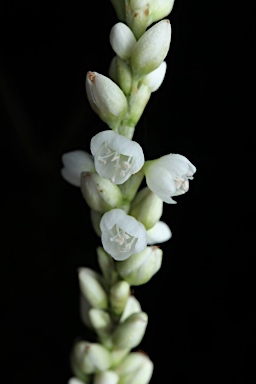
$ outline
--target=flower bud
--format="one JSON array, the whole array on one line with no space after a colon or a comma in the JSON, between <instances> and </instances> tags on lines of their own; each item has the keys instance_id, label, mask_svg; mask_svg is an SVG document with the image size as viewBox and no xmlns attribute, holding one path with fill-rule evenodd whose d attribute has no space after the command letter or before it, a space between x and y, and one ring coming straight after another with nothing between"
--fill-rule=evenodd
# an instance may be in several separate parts
<instances>
[{"instance_id":1,"label":"flower bud","mask_svg":"<svg viewBox=\"0 0 256 384\"><path fill-rule=\"evenodd\" d=\"M101 309L93 308L91 308L89 312L89 316L92 326L96 331L99 335L104 335L109 332L110 328L111 330L112 322L109 313Z\"/></svg>"},{"instance_id":2,"label":"flower bud","mask_svg":"<svg viewBox=\"0 0 256 384\"><path fill-rule=\"evenodd\" d=\"M81 150L75 150L62 155L62 161L64 166L61 170L61 174L63 178L71 184L78 187L80 186L81 173L86 171L91 172L95 172L94 162L93 160L93 156L86 152Z\"/></svg>"},{"instance_id":3,"label":"flower bud","mask_svg":"<svg viewBox=\"0 0 256 384\"><path fill-rule=\"evenodd\" d=\"M161 266L163 253L161 249L155 246L151 246L153 247L148 247L140 253L132 255L128 259L121 262L117 263L117 270L121 277L132 285L136 285L135 286L144 284L150 280L152 276L157 273Z\"/></svg>"},{"instance_id":4,"label":"flower bud","mask_svg":"<svg viewBox=\"0 0 256 384\"><path fill-rule=\"evenodd\" d=\"M119 380L118 374L116 372L112 371L106 371L102 372L99 372L94 375L94 377L93 384L117 384Z\"/></svg>"},{"instance_id":5,"label":"flower bud","mask_svg":"<svg viewBox=\"0 0 256 384\"><path fill-rule=\"evenodd\" d=\"M88 100L93 110L98 114L101 119L109 125L109 127L115 130L118 126L120 122L124 117L127 111L127 101L125 96L121 89L111 79L96 72L88 72L86 78L86 89Z\"/></svg>"},{"instance_id":6,"label":"flower bud","mask_svg":"<svg viewBox=\"0 0 256 384\"><path fill-rule=\"evenodd\" d=\"M170 229L167 224L161 221L158 221L153 227L148 230L147 231L147 244L149 245L158 244L164 242L168 240L172 237L172 234Z\"/></svg>"},{"instance_id":7,"label":"flower bud","mask_svg":"<svg viewBox=\"0 0 256 384\"><path fill-rule=\"evenodd\" d=\"M113 334L113 343L116 348L121 349L131 349L137 347L140 343L145 333L146 328L148 321L148 315L144 312L138 312L140 313L135 313L129 316L124 322L119 324Z\"/></svg>"},{"instance_id":8,"label":"flower bud","mask_svg":"<svg viewBox=\"0 0 256 384\"><path fill-rule=\"evenodd\" d=\"M120 189L122 193L123 199L129 202L131 202L134 198L139 188L144 177L144 174L141 170L133 175L124 183L120 185L119 186Z\"/></svg>"},{"instance_id":9,"label":"flower bud","mask_svg":"<svg viewBox=\"0 0 256 384\"><path fill-rule=\"evenodd\" d=\"M137 195L131 204L131 208L129 214L134 217L144 225L147 230L153 227L159 220L162 215L163 209L163 201L147 187L145 187L139 191Z\"/></svg>"},{"instance_id":10,"label":"flower bud","mask_svg":"<svg viewBox=\"0 0 256 384\"><path fill-rule=\"evenodd\" d=\"M133 32L137 40L141 37L141 36L145 31L147 27L149 19L149 14L150 4L151 0L127 0L126 3L126 22Z\"/></svg>"},{"instance_id":11,"label":"flower bud","mask_svg":"<svg viewBox=\"0 0 256 384\"><path fill-rule=\"evenodd\" d=\"M90 329L92 329L92 325L89 316L89 312L92 307L88 301L82 293L80 293L80 315L81 319L85 326L89 328Z\"/></svg>"},{"instance_id":12,"label":"flower bud","mask_svg":"<svg viewBox=\"0 0 256 384\"><path fill-rule=\"evenodd\" d=\"M147 30L141 37L137 42L132 52L131 57L131 64L133 71L134 75L138 78L144 76L158 68L165 58L168 52L170 44L171 38L171 27L170 23L168 19L162 20Z\"/></svg>"},{"instance_id":13,"label":"flower bud","mask_svg":"<svg viewBox=\"0 0 256 384\"><path fill-rule=\"evenodd\" d=\"M108 286L112 286L117 281L118 277L118 275L115 267L115 263L112 257L106 252L104 250L102 247L98 247L97 249L98 263L99 265L105 280L108 285Z\"/></svg>"},{"instance_id":14,"label":"flower bud","mask_svg":"<svg viewBox=\"0 0 256 384\"><path fill-rule=\"evenodd\" d=\"M120 322L122 322L126 320L129 316L135 313L141 312L141 307L139 301L133 296L129 296L129 297L126 303L124 310L120 319Z\"/></svg>"},{"instance_id":15,"label":"flower bud","mask_svg":"<svg viewBox=\"0 0 256 384\"><path fill-rule=\"evenodd\" d=\"M151 0L151 4L149 10L149 21L148 25L150 25L152 23L162 19L168 16L172 10L174 4L174 0Z\"/></svg>"},{"instance_id":16,"label":"flower bud","mask_svg":"<svg viewBox=\"0 0 256 384\"><path fill-rule=\"evenodd\" d=\"M110 0L116 12L118 19L122 21L125 21L125 4L124 0Z\"/></svg>"},{"instance_id":17,"label":"flower bud","mask_svg":"<svg viewBox=\"0 0 256 384\"><path fill-rule=\"evenodd\" d=\"M111 61L109 69L109 74L110 78L118 84L127 97L130 93L132 85L132 73L130 65L124 60L117 56L115 56Z\"/></svg>"},{"instance_id":18,"label":"flower bud","mask_svg":"<svg viewBox=\"0 0 256 384\"><path fill-rule=\"evenodd\" d=\"M85 384L85 382L80 380L76 378L70 378L68 382L68 384Z\"/></svg>"},{"instance_id":19,"label":"flower bud","mask_svg":"<svg viewBox=\"0 0 256 384\"><path fill-rule=\"evenodd\" d=\"M116 369L116 371L120 377L120 381L123 384L148 384L152 376L153 370L153 364L151 360L145 354L138 352L131 352L121 363Z\"/></svg>"},{"instance_id":20,"label":"flower bud","mask_svg":"<svg viewBox=\"0 0 256 384\"><path fill-rule=\"evenodd\" d=\"M130 294L130 285L125 281L120 281L111 287L110 292L110 302L111 308L114 314L118 316L122 314L128 298Z\"/></svg>"},{"instance_id":21,"label":"flower bud","mask_svg":"<svg viewBox=\"0 0 256 384\"><path fill-rule=\"evenodd\" d=\"M77 343L74 347L72 355L72 361L86 374L90 374L94 373L98 371L102 371L107 370L110 366L111 361L111 357L109 351L104 347L100 344L96 343L91 343L86 341L82 341Z\"/></svg>"},{"instance_id":22,"label":"flower bud","mask_svg":"<svg viewBox=\"0 0 256 384\"><path fill-rule=\"evenodd\" d=\"M103 286L103 281L101 276L96 272L88 268L78 268L79 285L82 293L90 304L93 307L102 309L106 309L108 306L108 301L107 294Z\"/></svg>"},{"instance_id":23,"label":"flower bud","mask_svg":"<svg viewBox=\"0 0 256 384\"><path fill-rule=\"evenodd\" d=\"M122 202L122 194L120 190L117 185L113 184L109 179L105 179L101 177L96 173L83 172L81 175L81 191L83 196L90 208L101 213L104 213L109 210L121 206Z\"/></svg>"},{"instance_id":24,"label":"flower bud","mask_svg":"<svg viewBox=\"0 0 256 384\"><path fill-rule=\"evenodd\" d=\"M112 28L110 32L110 43L115 53L121 58L125 60L129 60L131 55L132 50L135 44L136 44L136 40L131 30L126 24L120 22L115 24Z\"/></svg>"},{"instance_id":25,"label":"flower bud","mask_svg":"<svg viewBox=\"0 0 256 384\"><path fill-rule=\"evenodd\" d=\"M142 83L148 86L151 92L154 92L159 89L164 79L166 71L167 65L165 61L163 61L158 68L151 72L143 78Z\"/></svg>"},{"instance_id":26,"label":"flower bud","mask_svg":"<svg viewBox=\"0 0 256 384\"><path fill-rule=\"evenodd\" d=\"M102 213L100 213L96 211L91 209L90 211L90 215L92 226L96 234L100 237L101 237L100 222L102 217Z\"/></svg>"}]
</instances>

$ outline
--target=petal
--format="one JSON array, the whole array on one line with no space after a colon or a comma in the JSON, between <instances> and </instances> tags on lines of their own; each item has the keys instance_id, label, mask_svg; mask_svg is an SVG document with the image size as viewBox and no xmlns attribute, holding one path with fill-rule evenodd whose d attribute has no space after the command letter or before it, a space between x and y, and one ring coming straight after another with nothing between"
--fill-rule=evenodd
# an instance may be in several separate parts
<instances>
[{"instance_id":1,"label":"petal","mask_svg":"<svg viewBox=\"0 0 256 384\"><path fill-rule=\"evenodd\" d=\"M88 153L84 151L80 150L74 150L76 151L69 152L62 155L62 161L64 166L61 171L62 177L71 184L75 186L80 186L80 177L82 172L95 172L94 162L93 161L93 157Z\"/></svg>"},{"instance_id":2,"label":"petal","mask_svg":"<svg viewBox=\"0 0 256 384\"><path fill-rule=\"evenodd\" d=\"M165 167L159 166L158 161L151 164L146 170L146 181L149 188L162 200L167 203L177 203L171 198L176 192L176 185L173 179L171 174Z\"/></svg>"},{"instance_id":3,"label":"petal","mask_svg":"<svg viewBox=\"0 0 256 384\"><path fill-rule=\"evenodd\" d=\"M155 226L148 230L147 233L147 244L150 245L161 243L169 240L172 236L171 230L167 224L161 221L159 221Z\"/></svg>"},{"instance_id":4,"label":"petal","mask_svg":"<svg viewBox=\"0 0 256 384\"><path fill-rule=\"evenodd\" d=\"M156 69L144 77L143 82L143 83L149 87L151 92L154 92L159 89L164 79L167 67L167 65L165 61L163 62L162 62L160 66Z\"/></svg>"}]
</instances>

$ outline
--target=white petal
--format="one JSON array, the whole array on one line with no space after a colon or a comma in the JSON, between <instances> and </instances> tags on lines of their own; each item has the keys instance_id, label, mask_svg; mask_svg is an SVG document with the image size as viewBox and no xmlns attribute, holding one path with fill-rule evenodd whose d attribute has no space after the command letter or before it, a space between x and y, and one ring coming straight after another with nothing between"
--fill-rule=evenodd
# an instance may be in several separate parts
<instances>
[{"instance_id":1,"label":"white petal","mask_svg":"<svg viewBox=\"0 0 256 384\"><path fill-rule=\"evenodd\" d=\"M167 224L161 221L159 221L155 226L148 230L147 233L147 244L150 245L161 243L169 240L172 236L171 230L170 229Z\"/></svg>"},{"instance_id":2,"label":"white petal","mask_svg":"<svg viewBox=\"0 0 256 384\"><path fill-rule=\"evenodd\" d=\"M163 156L159 159L158 160L158 164L167 168L171 173L173 177L173 178L178 177L182 177L182 176L187 174L187 173L191 168L191 170L193 174L196 170L196 169L192 163L184 156L179 154L171 154Z\"/></svg>"},{"instance_id":3,"label":"white petal","mask_svg":"<svg viewBox=\"0 0 256 384\"><path fill-rule=\"evenodd\" d=\"M119 22L114 25L111 30L110 35L110 43L113 49L118 56L125 60L127 60L130 58L131 54L133 48L136 43L136 40L130 28L125 24L121 22Z\"/></svg>"},{"instance_id":4,"label":"white petal","mask_svg":"<svg viewBox=\"0 0 256 384\"><path fill-rule=\"evenodd\" d=\"M175 204L176 202L170 197L175 194L176 190L176 185L170 173L166 168L159 166L158 162L151 164L146 171L146 181L149 188L161 199L165 202Z\"/></svg>"},{"instance_id":5,"label":"white petal","mask_svg":"<svg viewBox=\"0 0 256 384\"><path fill-rule=\"evenodd\" d=\"M80 186L80 177L82 172L95 172L93 157L88 153L84 151L80 150L74 150L76 151L69 152L62 155L62 161L64 166L61 170L62 177L71 184L75 186Z\"/></svg>"}]
</instances>

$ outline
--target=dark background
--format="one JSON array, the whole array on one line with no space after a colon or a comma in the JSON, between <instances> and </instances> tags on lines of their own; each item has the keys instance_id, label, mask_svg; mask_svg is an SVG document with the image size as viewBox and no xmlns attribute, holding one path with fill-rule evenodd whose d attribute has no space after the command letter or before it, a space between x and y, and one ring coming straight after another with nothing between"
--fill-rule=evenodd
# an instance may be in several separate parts
<instances>
[{"instance_id":1,"label":"dark background","mask_svg":"<svg viewBox=\"0 0 256 384\"><path fill-rule=\"evenodd\" d=\"M173 238L162 246L164 253L162 269L147 285L135 288L135 294L149 317L149 324L140 348L147 352L156 365L151 383L227 383L252 384L256 381L254 352L256 339L255 324L255 160L255 61L255 1L233 1L177 0L170 17L172 28L172 43L167 59L168 67L164 84L152 96L136 131L135 138L143 147L147 160L172 152L183 154L198 168L189 193L177 199L177 206L165 204L163 218L172 229ZM53 2L8 0L0 3L0 67L1 159L2 222L1 239L1 317L4 321L1 330L1 348L4 358L1 373L5 383L65 384L70 376L69 353L74 339L78 336L86 338L87 332L79 320L77 268L83 266L98 269L95 250L99 242L90 225L89 210L78 189L65 182L60 176L61 154L76 149L89 150L90 137L107 127L89 107L84 88L85 73L90 70L106 75L113 54L108 41L109 32L117 19L109 1L92 2L70 1Z\"/></svg>"}]
</instances>

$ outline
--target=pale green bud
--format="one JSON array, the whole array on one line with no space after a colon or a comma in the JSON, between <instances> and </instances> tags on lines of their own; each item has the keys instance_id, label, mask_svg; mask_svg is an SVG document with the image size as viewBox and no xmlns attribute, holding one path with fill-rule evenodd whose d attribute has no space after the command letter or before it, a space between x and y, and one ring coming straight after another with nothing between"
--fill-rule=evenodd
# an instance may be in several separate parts
<instances>
[{"instance_id":1,"label":"pale green bud","mask_svg":"<svg viewBox=\"0 0 256 384\"><path fill-rule=\"evenodd\" d=\"M150 28L143 34L134 47L132 52L131 59L131 64L133 72L136 78L144 76L158 68L165 58L168 52L170 44L171 38L171 28L170 21L167 19L160 21Z\"/></svg>"},{"instance_id":2,"label":"pale green bud","mask_svg":"<svg viewBox=\"0 0 256 384\"><path fill-rule=\"evenodd\" d=\"M135 313L129 316L124 322L119 324L113 334L113 343L116 348L123 349L131 349L137 347L140 343L144 335L148 321L148 315L144 312L138 312L140 313Z\"/></svg>"},{"instance_id":3,"label":"pale green bud","mask_svg":"<svg viewBox=\"0 0 256 384\"><path fill-rule=\"evenodd\" d=\"M128 25L133 32L137 40L138 39L139 39L146 29L148 24L149 16L150 0L126 0L126 21Z\"/></svg>"},{"instance_id":4,"label":"pale green bud","mask_svg":"<svg viewBox=\"0 0 256 384\"><path fill-rule=\"evenodd\" d=\"M119 380L118 374L116 372L112 371L103 371L105 372L100 372L95 374L94 377L93 384L117 384Z\"/></svg>"},{"instance_id":5,"label":"pale green bud","mask_svg":"<svg viewBox=\"0 0 256 384\"><path fill-rule=\"evenodd\" d=\"M131 285L135 285L135 286L144 284L147 282L157 273L161 266L163 253L161 249L156 246L152 246L150 247L146 247L142 252L132 255L127 259L121 262L117 263L117 268L118 272L123 279L127 281Z\"/></svg>"},{"instance_id":6,"label":"pale green bud","mask_svg":"<svg viewBox=\"0 0 256 384\"><path fill-rule=\"evenodd\" d=\"M126 24L120 22L115 24L112 28L110 32L110 43L112 47L112 48L117 55L124 60L129 60L131 55L132 50L135 44L136 44L136 40L131 30Z\"/></svg>"},{"instance_id":7,"label":"pale green bud","mask_svg":"<svg viewBox=\"0 0 256 384\"><path fill-rule=\"evenodd\" d=\"M163 209L163 201L147 187L145 187L139 191L132 203L131 208L129 214L134 217L144 225L147 230L153 227L159 220L162 215Z\"/></svg>"},{"instance_id":8,"label":"pale green bud","mask_svg":"<svg viewBox=\"0 0 256 384\"><path fill-rule=\"evenodd\" d=\"M148 384L152 376L153 370L153 365L152 361L148 357L148 356L142 353L138 352L133 352L126 356L125 358L121 363L116 369L116 371L120 377L120 383L125 384Z\"/></svg>"},{"instance_id":9,"label":"pale green bud","mask_svg":"<svg viewBox=\"0 0 256 384\"><path fill-rule=\"evenodd\" d=\"M109 351L104 347L100 344L96 343L92 343L85 341L81 341L76 344L73 350L73 360L80 368L85 374L91 374L96 372L101 371L107 370L110 366L111 362L111 357Z\"/></svg>"},{"instance_id":10,"label":"pale green bud","mask_svg":"<svg viewBox=\"0 0 256 384\"><path fill-rule=\"evenodd\" d=\"M108 307L108 301L107 294L103 286L103 281L101 275L96 272L88 268L78 268L79 285L82 293L85 297L91 306L96 308L105 309Z\"/></svg>"},{"instance_id":11,"label":"pale green bud","mask_svg":"<svg viewBox=\"0 0 256 384\"><path fill-rule=\"evenodd\" d=\"M100 222L103 214L94 210L91 209L90 211L90 215L92 226L96 234L100 237L101 237Z\"/></svg>"},{"instance_id":12,"label":"pale green bud","mask_svg":"<svg viewBox=\"0 0 256 384\"><path fill-rule=\"evenodd\" d=\"M118 279L118 275L116 269L114 260L102 247L98 247L97 249L97 253L98 261L99 265L105 280L108 286L113 286L111 285L115 284Z\"/></svg>"},{"instance_id":13,"label":"pale green bud","mask_svg":"<svg viewBox=\"0 0 256 384\"><path fill-rule=\"evenodd\" d=\"M128 298L130 294L130 285L125 281L120 281L111 287L110 292L110 302L111 308L114 314L118 316L122 314Z\"/></svg>"},{"instance_id":14,"label":"pale green bud","mask_svg":"<svg viewBox=\"0 0 256 384\"><path fill-rule=\"evenodd\" d=\"M120 189L122 193L123 198L124 202L126 200L129 202L131 202L134 198L139 188L144 177L144 173L143 171L139 171L131 176L126 182L120 185L119 186Z\"/></svg>"},{"instance_id":15,"label":"pale green bud","mask_svg":"<svg viewBox=\"0 0 256 384\"><path fill-rule=\"evenodd\" d=\"M103 310L95 308L91 308L89 312L89 316L92 326L98 334L103 335L107 333L108 333L112 326L112 322L109 313Z\"/></svg>"},{"instance_id":16,"label":"pale green bud","mask_svg":"<svg viewBox=\"0 0 256 384\"><path fill-rule=\"evenodd\" d=\"M104 213L114 208L120 207L122 203L122 194L118 186L114 184L108 179L100 177L97 173L83 172L81 175L81 191L83 196L90 208L101 213Z\"/></svg>"},{"instance_id":17,"label":"pale green bud","mask_svg":"<svg viewBox=\"0 0 256 384\"><path fill-rule=\"evenodd\" d=\"M132 72L129 63L117 56L115 56L111 61L109 69L109 74L110 78L116 82L120 87L126 96L130 93L132 85Z\"/></svg>"},{"instance_id":18,"label":"pale green bud","mask_svg":"<svg viewBox=\"0 0 256 384\"><path fill-rule=\"evenodd\" d=\"M94 111L98 114L101 119L108 124L111 129L116 130L120 122L124 117L127 111L128 106L126 98L124 94L120 88L111 79L96 72L88 72L86 78L86 91L89 103Z\"/></svg>"},{"instance_id":19,"label":"pale green bud","mask_svg":"<svg viewBox=\"0 0 256 384\"><path fill-rule=\"evenodd\" d=\"M151 0L151 4L149 10L149 17L148 26L152 23L162 19L168 16L172 10L174 4L174 0Z\"/></svg>"},{"instance_id":20,"label":"pale green bud","mask_svg":"<svg viewBox=\"0 0 256 384\"><path fill-rule=\"evenodd\" d=\"M118 19L122 21L125 21L125 0L110 0L116 12Z\"/></svg>"},{"instance_id":21,"label":"pale green bud","mask_svg":"<svg viewBox=\"0 0 256 384\"><path fill-rule=\"evenodd\" d=\"M130 351L130 349L111 349L111 366L112 368L117 367L124 358L126 356L127 356Z\"/></svg>"},{"instance_id":22,"label":"pale green bud","mask_svg":"<svg viewBox=\"0 0 256 384\"><path fill-rule=\"evenodd\" d=\"M129 114L122 122L119 128L119 133L127 136L127 133L129 136L130 130L132 134L134 132L134 128L139 120L147 104L151 94L149 87L143 84L140 84L136 91L132 93L129 97Z\"/></svg>"},{"instance_id":23,"label":"pale green bud","mask_svg":"<svg viewBox=\"0 0 256 384\"><path fill-rule=\"evenodd\" d=\"M141 312L141 306L138 300L133 296L129 296L129 297L126 303L124 310L120 319L120 322L122 322L126 320L129 316L135 313Z\"/></svg>"},{"instance_id":24,"label":"pale green bud","mask_svg":"<svg viewBox=\"0 0 256 384\"><path fill-rule=\"evenodd\" d=\"M130 94L131 89L132 85L132 73L130 65L125 61L118 57L116 57L116 68L118 80L118 83L120 87L126 96Z\"/></svg>"},{"instance_id":25,"label":"pale green bud","mask_svg":"<svg viewBox=\"0 0 256 384\"><path fill-rule=\"evenodd\" d=\"M80 313L81 319L85 326L91 329L92 329L92 325L89 316L89 312L92 307L88 301L82 293L80 293Z\"/></svg>"}]
</instances>

